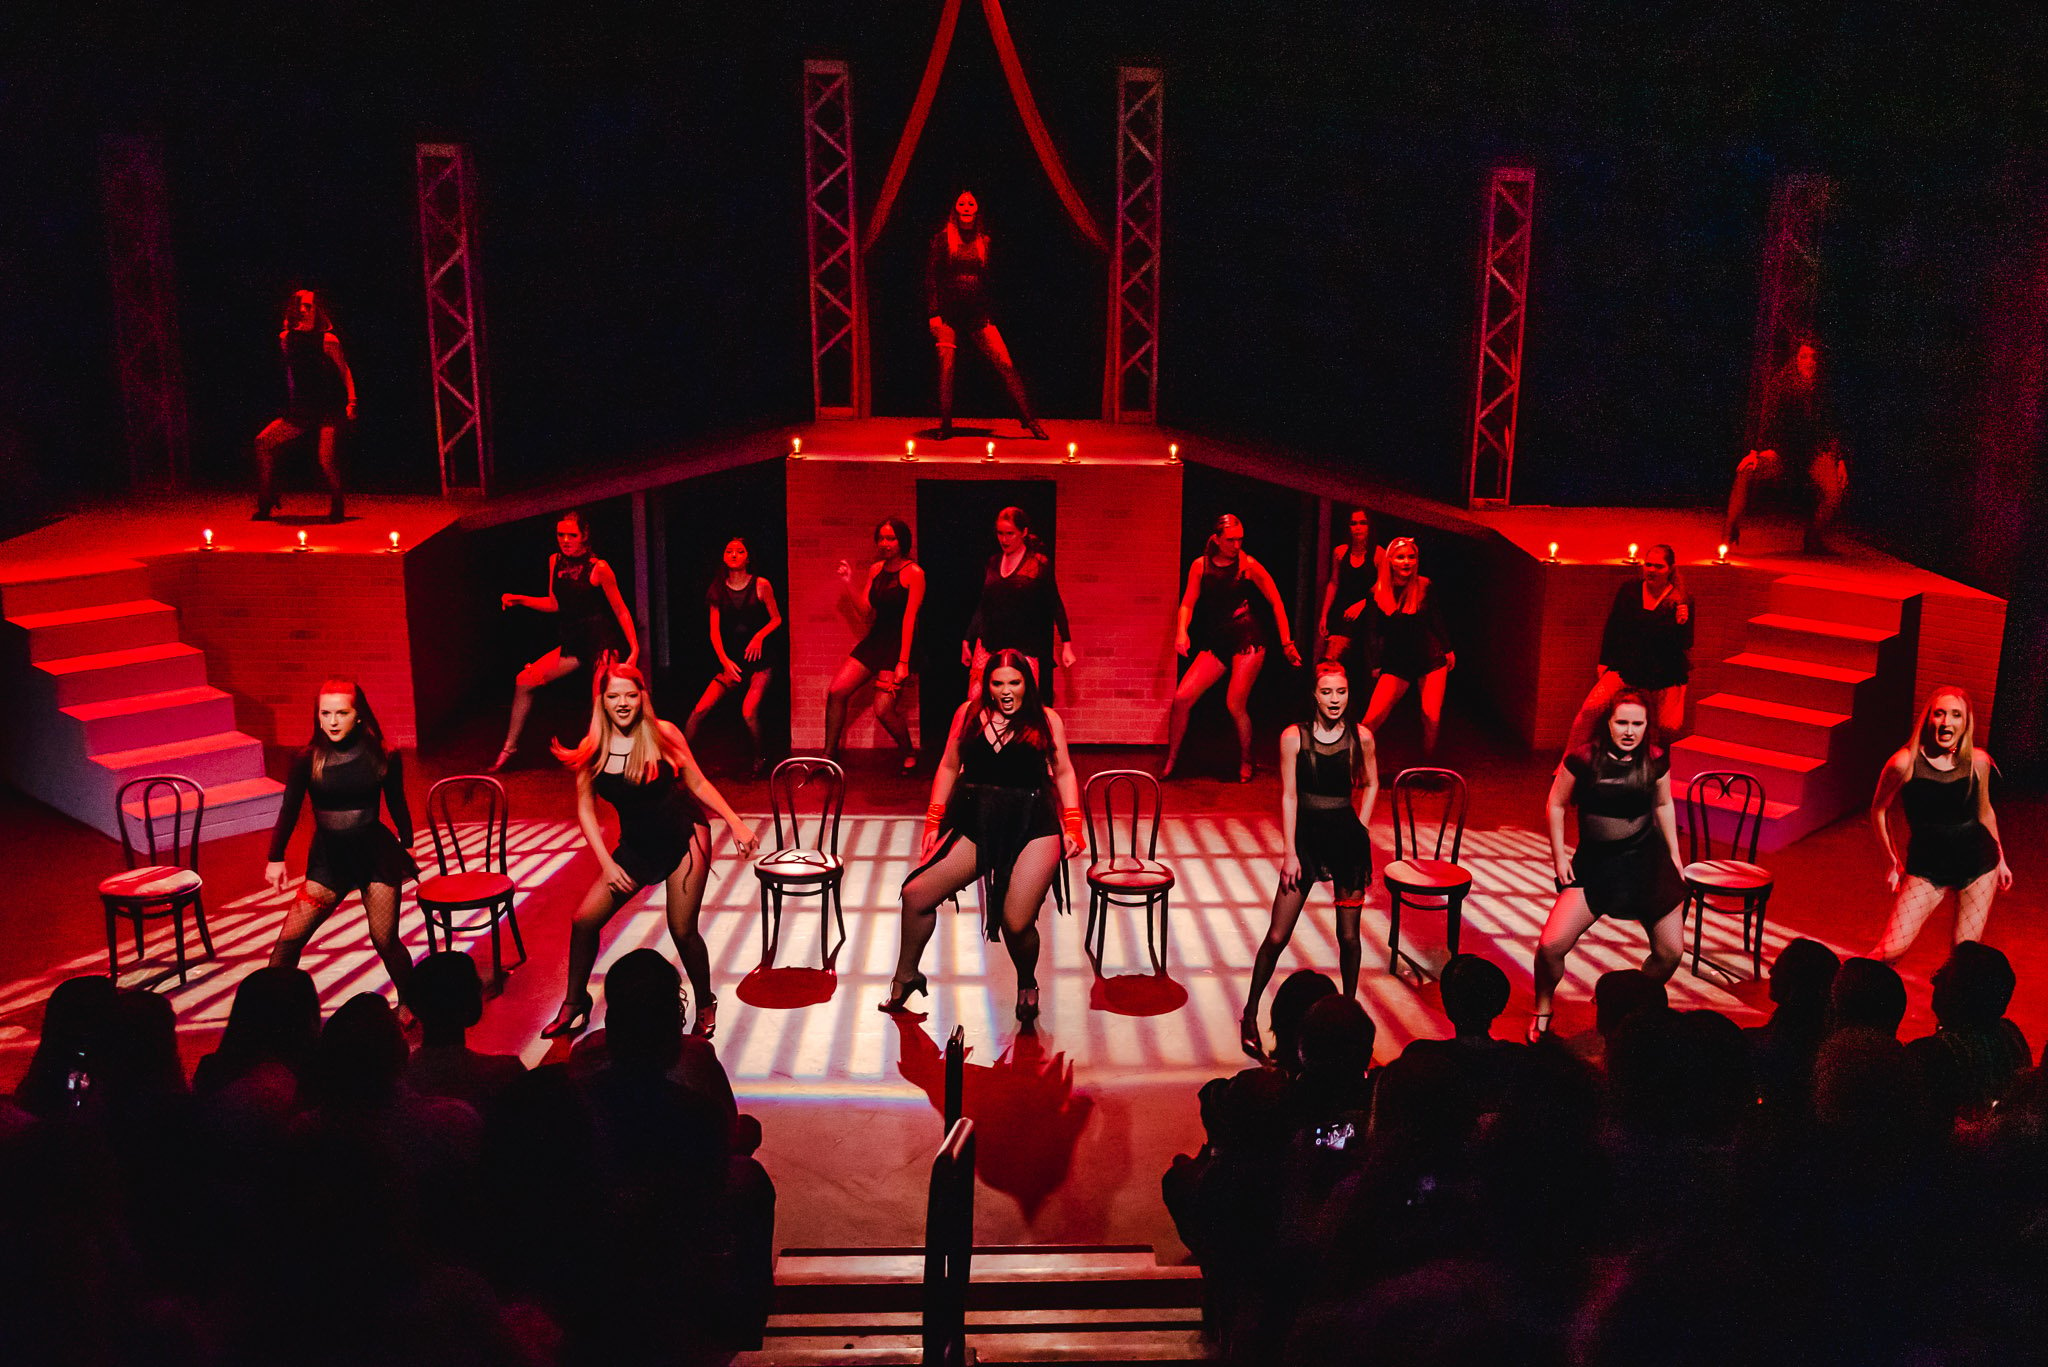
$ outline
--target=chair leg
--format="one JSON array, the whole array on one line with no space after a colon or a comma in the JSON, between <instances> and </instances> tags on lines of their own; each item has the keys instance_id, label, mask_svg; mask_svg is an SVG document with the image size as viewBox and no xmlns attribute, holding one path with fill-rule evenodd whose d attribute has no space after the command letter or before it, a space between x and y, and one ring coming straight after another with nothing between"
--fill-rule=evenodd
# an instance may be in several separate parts
<instances>
[{"instance_id":1,"label":"chair leg","mask_svg":"<svg viewBox=\"0 0 2048 1367\"><path fill-rule=\"evenodd\" d=\"M518 957L515 967L522 966L528 960L516 919L514 900L509 896L504 903L504 913Z\"/></svg>"},{"instance_id":2,"label":"chair leg","mask_svg":"<svg viewBox=\"0 0 2048 1367\"><path fill-rule=\"evenodd\" d=\"M1761 979L1763 975L1762 952L1764 940L1764 926L1768 898L1767 894L1762 898L1758 899L1755 906L1755 918L1754 937L1752 947L1752 966L1753 978Z\"/></svg>"},{"instance_id":3,"label":"chair leg","mask_svg":"<svg viewBox=\"0 0 2048 1367\"><path fill-rule=\"evenodd\" d=\"M1704 919L1706 910L1705 898L1701 896L1687 899L1694 915L1694 940L1692 962L1692 972L1695 977L1700 976Z\"/></svg>"},{"instance_id":4,"label":"chair leg","mask_svg":"<svg viewBox=\"0 0 2048 1367\"><path fill-rule=\"evenodd\" d=\"M1168 956L1170 913L1170 895L1162 891L1158 898L1158 947L1154 957L1155 971L1162 976L1167 975L1166 962Z\"/></svg>"},{"instance_id":5,"label":"chair leg","mask_svg":"<svg viewBox=\"0 0 2048 1367\"><path fill-rule=\"evenodd\" d=\"M501 988L505 977L501 945L501 931L499 921L499 908L495 903L488 911L493 970L492 980L494 985Z\"/></svg>"},{"instance_id":6,"label":"chair leg","mask_svg":"<svg viewBox=\"0 0 2048 1367\"><path fill-rule=\"evenodd\" d=\"M109 977L116 980L119 976L118 955L118 929L116 912L111 902L105 902L104 906L108 949Z\"/></svg>"},{"instance_id":7,"label":"chair leg","mask_svg":"<svg viewBox=\"0 0 2048 1367\"><path fill-rule=\"evenodd\" d=\"M131 910L131 920L134 933L138 961L146 958L145 932L144 925L145 919L139 906Z\"/></svg>"},{"instance_id":8,"label":"chair leg","mask_svg":"<svg viewBox=\"0 0 2048 1367\"><path fill-rule=\"evenodd\" d=\"M174 900L171 904L171 913L174 931L174 952L176 967L181 987L185 986L188 972L184 934L184 902Z\"/></svg>"},{"instance_id":9,"label":"chair leg","mask_svg":"<svg viewBox=\"0 0 2048 1367\"><path fill-rule=\"evenodd\" d=\"M760 912L761 954L760 965L765 968L770 964L769 905L769 892L767 880L762 879L760 883Z\"/></svg>"},{"instance_id":10,"label":"chair leg","mask_svg":"<svg viewBox=\"0 0 2048 1367\"><path fill-rule=\"evenodd\" d=\"M1447 949L1451 956L1458 955L1459 949L1462 914L1462 892L1447 897Z\"/></svg>"},{"instance_id":11,"label":"chair leg","mask_svg":"<svg viewBox=\"0 0 2048 1367\"><path fill-rule=\"evenodd\" d=\"M836 955L843 950L847 940L847 933L844 924L841 877L835 874L826 885L826 894L829 900L837 933L837 939L831 957L836 961Z\"/></svg>"},{"instance_id":12,"label":"chair leg","mask_svg":"<svg viewBox=\"0 0 2048 1367\"><path fill-rule=\"evenodd\" d=\"M1399 958L1399 940L1402 903L1400 893L1390 890L1389 936L1388 947L1388 971L1396 974Z\"/></svg>"},{"instance_id":13,"label":"chair leg","mask_svg":"<svg viewBox=\"0 0 2048 1367\"><path fill-rule=\"evenodd\" d=\"M194 923L205 951L206 957L210 959L216 957L214 948L205 917L202 892L194 897L193 902Z\"/></svg>"}]
</instances>

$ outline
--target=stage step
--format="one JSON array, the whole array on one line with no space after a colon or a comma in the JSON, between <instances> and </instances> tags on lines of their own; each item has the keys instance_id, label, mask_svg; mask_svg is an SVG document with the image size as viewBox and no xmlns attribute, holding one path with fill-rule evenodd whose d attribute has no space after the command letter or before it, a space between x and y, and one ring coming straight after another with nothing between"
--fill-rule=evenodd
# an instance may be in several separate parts
<instances>
[{"instance_id":1,"label":"stage step","mask_svg":"<svg viewBox=\"0 0 2048 1367\"><path fill-rule=\"evenodd\" d=\"M1770 612L1750 618L1749 640L1754 648L1781 657L1830 665L1839 668L1874 672L1879 664L1880 645L1894 637L1897 631Z\"/></svg>"},{"instance_id":2,"label":"stage step","mask_svg":"<svg viewBox=\"0 0 2048 1367\"><path fill-rule=\"evenodd\" d=\"M176 612L170 606L146 597L8 618L9 624L28 634L28 659L33 663L67 657L169 643L177 639Z\"/></svg>"},{"instance_id":3,"label":"stage step","mask_svg":"<svg viewBox=\"0 0 2048 1367\"><path fill-rule=\"evenodd\" d=\"M978 1367L1000 1367L1005 1364L1060 1364L1064 1367L1110 1367L1122 1363L1197 1364L1213 1361L1198 1328L1151 1329L1117 1326L1099 1328L1072 1326L1041 1330L998 1327L971 1327L966 1342ZM771 1332L761 1349L740 1353L731 1359L732 1367L834 1367L838 1364L870 1364L876 1367L924 1363L919 1329L840 1335L776 1335Z\"/></svg>"},{"instance_id":4,"label":"stage step","mask_svg":"<svg viewBox=\"0 0 2048 1367\"><path fill-rule=\"evenodd\" d=\"M234 730L234 703L227 693L207 685L198 686L143 694L62 708L64 714L82 725L87 755L96 755L172 743Z\"/></svg>"},{"instance_id":5,"label":"stage step","mask_svg":"<svg viewBox=\"0 0 2048 1367\"><path fill-rule=\"evenodd\" d=\"M0 579L0 616L11 618L58 613L105 603L147 598L151 594L145 565L122 557L50 563L36 567L31 577Z\"/></svg>"},{"instance_id":6,"label":"stage step","mask_svg":"<svg viewBox=\"0 0 2048 1367\"><path fill-rule=\"evenodd\" d=\"M1898 632L1903 624L1904 601L1896 595L1877 592L1849 582L1810 575L1788 575L1772 581L1768 597L1773 614L1873 628L1890 635Z\"/></svg>"},{"instance_id":7,"label":"stage step","mask_svg":"<svg viewBox=\"0 0 2048 1367\"><path fill-rule=\"evenodd\" d=\"M1671 747L1673 788L1679 788L1698 773L1727 770L1752 774L1763 783L1767 798L1797 806L1805 802L1809 778L1826 762L1822 759L1693 734L1682 739Z\"/></svg>"},{"instance_id":8,"label":"stage step","mask_svg":"<svg viewBox=\"0 0 2048 1367\"><path fill-rule=\"evenodd\" d=\"M232 731L91 756L91 762L115 776L120 781L151 774L166 773L186 776L205 788L264 775L263 745L253 737Z\"/></svg>"},{"instance_id":9,"label":"stage step","mask_svg":"<svg viewBox=\"0 0 2048 1367\"><path fill-rule=\"evenodd\" d=\"M1876 674L1867 670L1848 669L1754 651L1744 651L1726 659L1719 678L1728 692L1754 699L1853 715L1858 705L1860 691L1874 680Z\"/></svg>"},{"instance_id":10,"label":"stage step","mask_svg":"<svg viewBox=\"0 0 2048 1367\"><path fill-rule=\"evenodd\" d=\"M1695 732L1704 736L1824 760L1831 756L1838 732L1852 721L1851 713L1823 710L1720 692L1701 699L1696 713Z\"/></svg>"},{"instance_id":11,"label":"stage step","mask_svg":"<svg viewBox=\"0 0 2048 1367\"><path fill-rule=\"evenodd\" d=\"M206 807L201 833L203 839L210 840L252 831L267 830L273 826L282 800L284 785L274 779L257 777L215 785L203 785ZM141 801L132 801L124 805L128 814L139 821L143 815ZM160 836L168 831L171 823L159 816L157 822Z\"/></svg>"},{"instance_id":12,"label":"stage step","mask_svg":"<svg viewBox=\"0 0 2048 1367\"><path fill-rule=\"evenodd\" d=\"M205 658L201 651L179 640L130 649L40 661L36 668L53 679L55 702L61 708L202 685L206 682Z\"/></svg>"}]
</instances>

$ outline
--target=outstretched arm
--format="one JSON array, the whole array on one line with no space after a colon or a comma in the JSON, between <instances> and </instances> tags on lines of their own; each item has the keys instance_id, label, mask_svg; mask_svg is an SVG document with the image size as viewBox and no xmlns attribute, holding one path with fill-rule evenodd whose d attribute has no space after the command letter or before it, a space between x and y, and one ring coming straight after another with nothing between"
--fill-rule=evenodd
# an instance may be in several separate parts
<instances>
[{"instance_id":1,"label":"outstretched arm","mask_svg":"<svg viewBox=\"0 0 2048 1367\"><path fill-rule=\"evenodd\" d=\"M557 554L550 554L548 564L547 593L540 595L527 595L508 593L501 596L501 608L522 607L546 613L558 612L558 602L554 595L554 578L557 559Z\"/></svg>"},{"instance_id":2,"label":"outstretched arm","mask_svg":"<svg viewBox=\"0 0 2048 1367\"><path fill-rule=\"evenodd\" d=\"M1282 650L1291 664L1297 665L1301 663L1300 651L1293 639L1286 607L1270 574L1261 563L1245 554L1246 572L1270 605L1280 637Z\"/></svg>"},{"instance_id":3,"label":"outstretched arm","mask_svg":"<svg viewBox=\"0 0 2048 1367\"><path fill-rule=\"evenodd\" d=\"M662 720L659 724L661 748L687 789L726 824L741 854L748 857L754 853L758 840L752 826L736 813L724 797L703 773L680 730L671 723Z\"/></svg>"}]
</instances>

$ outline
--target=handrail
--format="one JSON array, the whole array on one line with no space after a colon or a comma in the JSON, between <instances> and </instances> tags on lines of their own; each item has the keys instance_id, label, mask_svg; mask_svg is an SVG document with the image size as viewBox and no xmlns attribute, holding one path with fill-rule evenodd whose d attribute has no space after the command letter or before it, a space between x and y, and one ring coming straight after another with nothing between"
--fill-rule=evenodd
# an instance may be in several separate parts
<instances>
[{"instance_id":1,"label":"handrail","mask_svg":"<svg viewBox=\"0 0 2048 1367\"><path fill-rule=\"evenodd\" d=\"M944 1094L944 1127L949 1136L955 1124L962 1118L964 1099L964 1061L965 1057L964 1026L957 1026L947 1041L945 1053Z\"/></svg>"},{"instance_id":2,"label":"handrail","mask_svg":"<svg viewBox=\"0 0 2048 1367\"><path fill-rule=\"evenodd\" d=\"M973 1237L975 1165L975 1133L973 1120L962 1118L953 1123L933 1162L929 1187L923 1285L922 1362L929 1367L965 1367L967 1356L965 1328L966 1301L971 1272Z\"/></svg>"}]
</instances>

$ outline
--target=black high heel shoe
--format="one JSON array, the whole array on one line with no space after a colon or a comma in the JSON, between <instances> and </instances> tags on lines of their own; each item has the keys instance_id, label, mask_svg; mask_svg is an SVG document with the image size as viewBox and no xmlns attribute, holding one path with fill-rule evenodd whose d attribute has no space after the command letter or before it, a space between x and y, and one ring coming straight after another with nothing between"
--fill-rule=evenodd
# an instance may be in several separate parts
<instances>
[{"instance_id":1,"label":"black high heel shoe","mask_svg":"<svg viewBox=\"0 0 2048 1367\"><path fill-rule=\"evenodd\" d=\"M1035 986L1028 988L1019 987L1015 1011L1015 1016L1020 1023L1029 1024L1035 1021L1040 1015L1039 998L1039 988Z\"/></svg>"},{"instance_id":2,"label":"black high heel shoe","mask_svg":"<svg viewBox=\"0 0 2048 1367\"><path fill-rule=\"evenodd\" d=\"M572 1003L566 999L552 1022L541 1030L540 1034L543 1039L554 1039L564 1035L581 1033L588 1026L594 1004L590 997L586 996L572 1009Z\"/></svg>"},{"instance_id":3,"label":"black high heel shoe","mask_svg":"<svg viewBox=\"0 0 2048 1367\"><path fill-rule=\"evenodd\" d=\"M699 1001L696 1017L690 1033L694 1037L709 1041L715 1036L718 1002L717 996L706 996Z\"/></svg>"},{"instance_id":4,"label":"black high heel shoe","mask_svg":"<svg viewBox=\"0 0 2048 1367\"><path fill-rule=\"evenodd\" d=\"M1255 1015L1248 1013L1240 1017L1240 1043L1244 1053L1255 1061L1262 1064L1268 1062L1263 1045Z\"/></svg>"},{"instance_id":5,"label":"black high heel shoe","mask_svg":"<svg viewBox=\"0 0 2048 1367\"><path fill-rule=\"evenodd\" d=\"M908 980L892 979L892 991L888 999L877 1005L877 1009L885 1013L895 1014L909 1010L907 1003L913 994L929 995L927 978L920 972Z\"/></svg>"}]
</instances>

